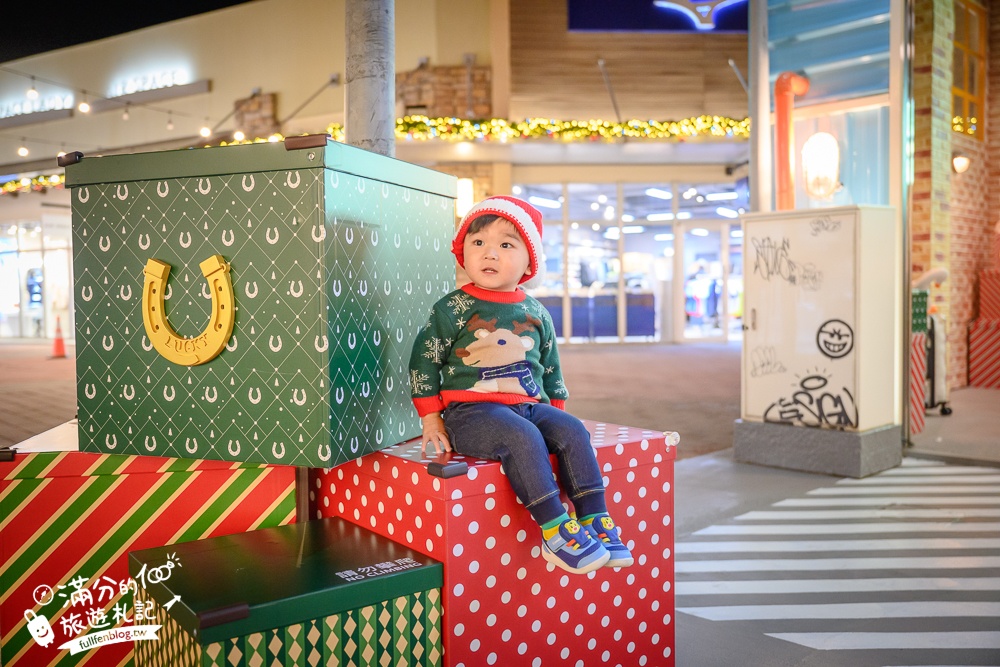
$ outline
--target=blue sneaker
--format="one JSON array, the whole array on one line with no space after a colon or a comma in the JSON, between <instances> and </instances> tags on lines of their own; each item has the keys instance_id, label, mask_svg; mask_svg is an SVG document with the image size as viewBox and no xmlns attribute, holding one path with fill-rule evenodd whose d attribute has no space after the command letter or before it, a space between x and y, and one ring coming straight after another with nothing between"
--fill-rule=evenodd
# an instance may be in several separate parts
<instances>
[{"instance_id":1,"label":"blue sneaker","mask_svg":"<svg viewBox=\"0 0 1000 667\"><path fill-rule=\"evenodd\" d=\"M584 574L603 567L611 556L600 540L595 538L574 519L569 519L560 525L557 533L547 540L543 539L542 554L545 559L564 570L577 574Z\"/></svg>"},{"instance_id":2,"label":"blue sneaker","mask_svg":"<svg viewBox=\"0 0 1000 667\"><path fill-rule=\"evenodd\" d=\"M605 564L605 567L625 567L630 566L634 563L634 559L630 551L620 538L617 528L609 515L605 513L594 517L591 523L586 524L586 528L591 535L602 543L611 556Z\"/></svg>"}]
</instances>

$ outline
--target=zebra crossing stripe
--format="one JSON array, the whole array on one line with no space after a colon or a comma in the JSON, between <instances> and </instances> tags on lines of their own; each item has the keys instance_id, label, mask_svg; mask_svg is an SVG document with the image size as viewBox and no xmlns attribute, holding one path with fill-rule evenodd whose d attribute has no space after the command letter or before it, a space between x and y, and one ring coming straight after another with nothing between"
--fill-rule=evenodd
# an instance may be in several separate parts
<instances>
[{"instance_id":1,"label":"zebra crossing stripe","mask_svg":"<svg viewBox=\"0 0 1000 667\"><path fill-rule=\"evenodd\" d=\"M848 523L826 524L780 524L758 525L750 524L728 525L715 525L696 531L692 535L698 536L733 535L766 535L853 534L903 532L933 532L937 533L968 532L1000 533L1000 523L994 522L906 522L904 523Z\"/></svg>"},{"instance_id":2,"label":"zebra crossing stripe","mask_svg":"<svg viewBox=\"0 0 1000 667\"><path fill-rule=\"evenodd\" d=\"M796 498L784 500L774 503L773 507L816 507L839 506L881 506L889 504L906 505L929 505L933 506L950 505L1000 505L1000 495L994 496L929 497L917 496L902 496L847 498Z\"/></svg>"},{"instance_id":3,"label":"zebra crossing stripe","mask_svg":"<svg viewBox=\"0 0 1000 667\"><path fill-rule=\"evenodd\" d=\"M769 552L850 551L906 550L967 549L1000 549L1000 538L917 538L913 539L832 540L745 541L689 542L675 543L675 553L708 553Z\"/></svg>"},{"instance_id":4,"label":"zebra crossing stripe","mask_svg":"<svg viewBox=\"0 0 1000 667\"><path fill-rule=\"evenodd\" d=\"M1000 567L1000 557L944 556L940 557L853 558L782 559L711 560L679 561L675 562L675 573L770 571L836 571L918 569L968 569Z\"/></svg>"},{"instance_id":5,"label":"zebra crossing stripe","mask_svg":"<svg viewBox=\"0 0 1000 667\"><path fill-rule=\"evenodd\" d=\"M818 619L830 620L853 619L974 617L1000 617L1000 602L923 601L917 602L900 602L809 604L734 605L728 606L678 607L676 611L713 621L728 621Z\"/></svg>"},{"instance_id":6,"label":"zebra crossing stripe","mask_svg":"<svg viewBox=\"0 0 1000 667\"><path fill-rule=\"evenodd\" d=\"M819 593L884 592L936 591L987 591L1000 590L1000 577L970 577L966 578L938 577L925 578L915 577L898 578L828 579L779 579L720 581L682 581L675 584L675 595L680 596L713 595L778 594Z\"/></svg>"},{"instance_id":7,"label":"zebra crossing stripe","mask_svg":"<svg viewBox=\"0 0 1000 667\"><path fill-rule=\"evenodd\" d=\"M880 477L873 477L861 479L845 479L835 482L837 486L865 487L870 486L895 485L911 485L921 483L925 481L932 484L995 484L1000 482L1000 474L996 474L996 469L990 469L995 474L957 475L941 475L929 480L927 476L918 477L914 476Z\"/></svg>"},{"instance_id":8,"label":"zebra crossing stripe","mask_svg":"<svg viewBox=\"0 0 1000 667\"><path fill-rule=\"evenodd\" d=\"M959 650L1000 649L1000 632L980 631L958 631L956 632L882 632L860 633L831 632L825 633L766 633L767 636L815 649L820 650L925 649L954 649Z\"/></svg>"},{"instance_id":9,"label":"zebra crossing stripe","mask_svg":"<svg viewBox=\"0 0 1000 667\"><path fill-rule=\"evenodd\" d=\"M856 509L828 510L770 511L766 510L752 511L735 518L739 520L789 520L794 521L805 520L902 519L963 519L976 517L987 518L1000 517L1000 509L984 508L964 508L960 509Z\"/></svg>"},{"instance_id":10,"label":"zebra crossing stripe","mask_svg":"<svg viewBox=\"0 0 1000 667\"><path fill-rule=\"evenodd\" d=\"M856 488L841 486L819 488L809 491L806 495L815 496L841 495L910 494L973 494L977 493L986 494L1000 494L1000 488L994 485L928 485L896 486L885 486Z\"/></svg>"}]
</instances>

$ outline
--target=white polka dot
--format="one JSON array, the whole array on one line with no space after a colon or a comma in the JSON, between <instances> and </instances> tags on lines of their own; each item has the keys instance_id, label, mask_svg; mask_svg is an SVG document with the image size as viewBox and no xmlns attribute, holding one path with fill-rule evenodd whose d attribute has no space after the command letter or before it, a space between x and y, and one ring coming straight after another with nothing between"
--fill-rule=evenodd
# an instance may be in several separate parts
<instances>
[{"instance_id":1,"label":"white polka dot","mask_svg":"<svg viewBox=\"0 0 1000 667\"><path fill-rule=\"evenodd\" d=\"M542 663L541 657L537 657L533 659L532 663L532 667L541 667Z\"/></svg>"},{"instance_id":2,"label":"white polka dot","mask_svg":"<svg viewBox=\"0 0 1000 667\"><path fill-rule=\"evenodd\" d=\"M631 620L635 617L635 609L633 608L629 608L626 613L626 617Z\"/></svg>"},{"instance_id":3,"label":"white polka dot","mask_svg":"<svg viewBox=\"0 0 1000 667\"><path fill-rule=\"evenodd\" d=\"M527 607L524 605L522 605L518 607L517 611L517 615L522 618L527 614Z\"/></svg>"},{"instance_id":4,"label":"white polka dot","mask_svg":"<svg viewBox=\"0 0 1000 667\"><path fill-rule=\"evenodd\" d=\"M464 588L463 584L459 583L453 587L453 593L455 597L460 597L464 592ZM462 633L458 630L462 625L457 625L455 629L457 635L460 635Z\"/></svg>"},{"instance_id":5,"label":"white polka dot","mask_svg":"<svg viewBox=\"0 0 1000 667\"><path fill-rule=\"evenodd\" d=\"M497 654L491 652L487 657L487 664L492 665L496 663L497 659Z\"/></svg>"},{"instance_id":6,"label":"white polka dot","mask_svg":"<svg viewBox=\"0 0 1000 667\"><path fill-rule=\"evenodd\" d=\"M485 542L485 544L486 548L491 550L495 547L496 543L496 541L495 537L491 536L490 537L489 536Z\"/></svg>"},{"instance_id":7,"label":"white polka dot","mask_svg":"<svg viewBox=\"0 0 1000 667\"><path fill-rule=\"evenodd\" d=\"M646 524L645 520L639 521L638 528L641 533L644 533L646 529Z\"/></svg>"},{"instance_id":8,"label":"white polka dot","mask_svg":"<svg viewBox=\"0 0 1000 667\"><path fill-rule=\"evenodd\" d=\"M664 625L668 625L671 623L672 619L671 614L666 614L663 619L663 623Z\"/></svg>"},{"instance_id":9,"label":"white polka dot","mask_svg":"<svg viewBox=\"0 0 1000 667\"><path fill-rule=\"evenodd\" d=\"M387 527L387 531L390 536L394 534L395 530L394 525L395 524L389 523Z\"/></svg>"},{"instance_id":10,"label":"white polka dot","mask_svg":"<svg viewBox=\"0 0 1000 667\"><path fill-rule=\"evenodd\" d=\"M428 552L433 551L433 542L431 539L427 539L425 545Z\"/></svg>"},{"instance_id":11,"label":"white polka dot","mask_svg":"<svg viewBox=\"0 0 1000 667\"><path fill-rule=\"evenodd\" d=\"M650 472L651 477L656 478L659 476L659 468L656 466L652 466Z\"/></svg>"},{"instance_id":12,"label":"white polka dot","mask_svg":"<svg viewBox=\"0 0 1000 667\"><path fill-rule=\"evenodd\" d=\"M560 615L560 621L565 624L568 620L570 615L568 611L563 611Z\"/></svg>"},{"instance_id":13,"label":"white polka dot","mask_svg":"<svg viewBox=\"0 0 1000 667\"><path fill-rule=\"evenodd\" d=\"M602 659L604 663L607 663L610 659L610 652L606 650L602 653Z\"/></svg>"},{"instance_id":14,"label":"white polka dot","mask_svg":"<svg viewBox=\"0 0 1000 667\"><path fill-rule=\"evenodd\" d=\"M511 558L509 553L503 553L500 560L501 564L501 565L505 566L509 565Z\"/></svg>"},{"instance_id":15,"label":"white polka dot","mask_svg":"<svg viewBox=\"0 0 1000 667\"><path fill-rule=\"evenodd\" d=\"M454 517L458 517L462 515L463 509L462 505L456 503L452 508L452 513Z\"/></svg>"},{"instance_id":16,"label":"white polka dot","mask_svg":"<svg viewBox=\"0 0 1000 667\"><path fill-rule=\"evenodd\" d=\"M379 501L377 506L379 514L384 514L385 510L385 506L383 502Z\"/></svg>"},{"instance_id":17,"label":"white polka dot","mask_svg":"<svg viewBox=\"0 0 1000 667\"><path fill-rule=\"evenodd\" d=\"M563 660L567 659L570 653L570 651L568 647L563 647L563 648L560 653L560 655Z\"/></svg>"},{"instance_id":18,"label":"white polka dot","mask_svg":"<svg viewBox=\"0 0 1000 667\"><path fill-rule=\"evenodd\" d=\"M323 502L323 506L326 508L330 507L329 506L329 497L325 496L324 495Z\"/></svg>"},{"instance_id":19,"label":"white polka dot","mask_svg":"<svg viewBox=\"0 0 1000 667\"><path fill-rule=\"evenodd\" d=\"M363 507L367 507L368 503L368 499L366 495L362 495L361 499L361 503Z\"/></svg>"},{"instance_id":20,"label":"white polka dot","mask_svg":"<svg viewBox=\"0 0 1000 667\"><path fill-rule=\"evenodd\" d=\"M376 490L376 484L374 480L370 480L369 487L371 492L375 492Z\"/></svg>"},{"instance_id":21,"label":"white polka dot","mask_svg":"<svg viewBox=\"0 0 1000 667\"><path fill-rule=\"evenodd\" d=\"M523 530L519 530L516 536L517 541L523 543L527 537L527 533Z\"/></svg>"},{"instance_id":22,"label":"white polka dot","mask_svg":"<svg viewBox=\"0 0 1000 667\"><path fill-rule=\"evenodd\" d=\"M399 474L398 468L396 466L392 466L391 470L391 474L393 478L398 478Z\"/></svg>"},{"instance_id":23,"label":"white polka dot","mask_svg":"<svg viewBox=\"0 0 1000 667\"><path fill-rule=\"evenodd\" d=\"M653 567L650 572L650 576L654 579L658 578L659 574L659 568L657 567Z\"/></svg>"},{"instance_id":24,"label":"white polka dot","mask_svg":"<svg viewBox=\"0 0 1000 667\"><path fill-rule=\"evenodd\" d=\"M669 493L671 486L670 482L664 482L663 487L663 492L665 493Z\"/></svg>"},{"instance_id":25,"label":"white polka dot","mask_svg":"<svg viewBox=\"0 0 1000 667\"><path fill-rule=\"evenodd\" d=\"M538 632L538 631L541 627L541 623L538 619L532 622L531 628L533 632Z\"/></svg>"},{"instance_id":26,"label":"white polka dot","mask_svg":"<svg viewBox=\"0 0 1000 667\"><path fill-rule=\"evenodd\" d=\"M607 593L610 589L610 582L606 580L602 582L601 587L602 592L603 592Z\"/></svg>"},{"instance_id":27,"label":"white polka dot","mask_svg":"<svg viewBox=\"0 0 1000 667\"><path fill-rule=\"evenodd\" d=\"M359 510L355 507L353 514L355 521L359 521L360 519L360 514Z\"/></svg>"},{"instance_id":28,"label":"white polka dot","mask_svg":"<svg viewBox=\"0 0 1000 667\"><path fill-rule=\"evenodd\" d=\"M635 579L635 575L633 574L629 574L626 579L627 584L630 586L634 585Z\"/></svg>"},{"instance_id":29,"label":"white polka dot","mask_svg":"<svg viewBox=\"0 0 1000 667\"><path fill-rule=\"evenodd\" d=\"M635 472L630 470L627 474L626 476L627 482L632 483L635 479Z\"/></svg>"},{"instance_id":30,"label":"white polka dot","mask_svg":"<svg viewBox=\"0 0 1000 667\"><path fill-rule=\"evenodd\" d=\"M646 588L640 588L639 593L638 591L638 596L640 600L645 599L647 592Z\"/></svg>"},{"instance_id":31,"label":"white polka dot","mask_svg":"<svg viewBox=\"0 0 1000 667\"><path fill-rule=\"evenodd\" d=\"M454 626L454 631L455 636L460 636L465 633L464 632L464 625L460 623L459 623Z\"/></svg>"},{"instance_id":32,"label":"white polka dot","mask_svg":"<svg viewBox=\"0 0 1000 667\"><path fill-rule=\"evenodd\" d=\"M346 489L345 492L345 497L347 500L351 500L352 494L351 489Z\"/></svg>"},{"instance_id":33,"label":"white polka dot","mask_svg":"<svg viewBox=\"0 0 1000 667\"><path fill-rule=\"evenodd\" d=\"M589 615L593 615L596 611L596 604L594 603L590 603L587 608L587 612Z\"/></svg>"},{"instance_id":34,"label":"white polka dot","mask_svg":"<svg viewBox=\"0 0 1000 667\"><path fill-rule=\"evenodd\" d=\"M468 479L473 480L475 480L478 476L478 470L474 467L470 467L467 473Z\"/></svg>"},{"instance_id":35,"label":"white polka dot","mask_svg":"<svg viewBox=\"0 0 1000 667\"><path fill-rule=\"evenodd\" d=\"M602 479L603 485L606 489L609 486L610 482L609 478L607 476L603 476Z\"/></svg>"},{"instance_id":36,"label":"white polka dot","mask_svg":"<svg viewBox=\"0 0 1000 667\"><path fill-rule=\"evenodd\" d=\"M510 522L510 516L505 514L501 517L500 521L500 525L505 528L509 526Z\"/></svg>"},{"instance_id":37,"label":"white polka dot","mask_svg":"<svg viewBox=\"0 0 1000 667\"><path fill-rule=\"evenodd\" d=\"M440 491L441 485L441 481L440 479L435 477L432 482L432 485L435 492Z\"/></svg>"},{"instance_id":38,"label":"white polka dot","mask_svg":"<svg viewBox=\"0 0 1000 667\"><path fill-rule=\"evenodd\" d=\"M640 667L644 667L647 663L647 656L643 655L639 657L638 663Z\"/></svg>"},{"instance_id":39,"label":"white polka dot","mask_svg":"<svg viewBox=\"0 0 1000 667\"><path fill-rule=\"evenodd\" d=\"M658 544L659 540L659 535L655 533L653 533L650 539L652 544L654 545Z\"/></svg>"},{"instance_id":40,"label":"white polka dot","mask_svg":"<svg viewBox=\"0 0 1000 667\"><path fill-rule=\"evenodd\" d=\"M608 463L605 463L602 469L603 472L610 472L613 468L612 464L610 462L606 462Z\"/></svg>"},{"instance_id":41,"label":"white polka dot","mask_svg":"<svg viewBox=\"0 0 1000 667\"><path fill-rule=\"evenodd\" d=\"M376 527L376 518L372 515L369 520L371 527L374 528Z\"/></svg>"},{"instance_id":42,"label":"white polka dot","mask_svg":"<svg viewBox=\"0 0 1000 667\"><path fill-rule=\"evenodd\" d=\"M547 600L546 602L546 606L550 609L554 608L556 605L556 599L554 596L550 596Z\"/></svg>"},{"instance_id":43,"label":"white polka dot","mask_svg":"<svg viewBox=\"0 0 1000 667\"><path fill-rule=\"evenodd\" d=\"M527 651L528 650L528 646L526 643L522 642L522 643L518 645L518 652L520 655L524 655Z\"/></svg>"},{"instance_id":44,"label":"white polka dot","mask_svg":"<svg viewBox=\"0 0 1000 667\"><path fill-rule=\"evenodd\" d=\"M614 640L616 641L620 641L622 637L622 631L619 629L613 633Z\"/></svg>"},{"instance_id":45,"label":"white polka dot","mask_svg":"<svg viewBox=\"0 0 1000 667\"><path fill-rule=\"evenodd\" d=\"M579 601L583 599L584 593L583 589L577 588L574 594L574 598Z\"/></svg>"},{"instance_id":46,"label":"white polka dot","mask_svg":"<svg viewBox=\"0 0 1000 667\"><path fill-rule=\"evenodd\" d=\"M412 532L408 530L406 533L406 540L408 543L412 543L413 539Z\"/></svg>"},{"instance_id":47,"label":"white polka dot","mask_svg":"<svg viewBox=\"0 0 1000 667\"><path fill-rule=\"evenodd\" d=\"M560 586L564 588L568 585L569 581L569 577L567 575L563 575L560 579Z\"/></svg>"},{"instance_id":48,"label":"white polka dot","mask_svg":"<svg viewBox=\"0 0 1000 667\"><path fill-rule=\"evenodd\" d=\"M338 469L337 471L337 475L339 480L343 480L344 478L344 474L342 469Z\"/></svg>"},{"instance_id":49,"label":"white polka dot","mask_svg":"<svg viewBox=\"0 0 1000 667\"><path fill-rule=\"evenodd\" d=\"M453 548L453 554L456 558L461 557L462 553L463 553L464 549L463 545L456 543Z\"/></svg>"},{"instance_id":50,"label":"white polka dot","mask_svg":"<svg viewBox=\"0 0 1000 667\"><path fill-rule=\"evenodd\" d=\"M343 515L345 510L345 507L343 502L339 502L341 503L338 503L338 511L339 515Z\"/></svg>"},{"instance_id":51,"label":"white polka dot","mask_svg":"<svg viewBox=\"0 0 1000 667\"><path fill-rule=\"evenodd\" d=\"M492 511L495 507L496 503L495 499L491 497L492 498L488 498L485 502L485 507L488 511Z\"/></svg>"},{"instance_id":52,"label":"white polka dot","mask_svg":"<svg viewBox=\"0 0 1000 667\"><path fill-rule=\"evenodd\" d=\"M419 477L417 473L418 472L413 472L411 476L411 481L414 486L418 485L419 481Z\"/></svg>"},{"instance_id":53,"label":"white polka dot","mask_svg":"<svg viewBox=\"0 0 1000 667\"><path fill-rule=\"evenodd\" d=\"M615 452L618 456L622 455L624 451L624 447L622 443L618 443L615 447Z\"/></svg>"},{"instance_id":54,"label":"white polka dot","mask_svg":"<svg viewBox=\"0 0 1000 667\"><path fill-rule=\"evenodd\" d=\"M658 600L653 600L650 606L652 611L657 611L660 605Z\"/></svg>"},{"instance_id":55,"label":"white polka dot","mask_svg":"<svg viewBox=\"0 0 1000 667\"><path fill-rule=\"evenodd\" d=\"M503 642L509 642L512 636L512 632L508 629L505 629L501 636Z\"/></svg>"},{"instance_id":56,"label":"white polka dot","mask_svg":"<svg viewBox=\"0 0 1000 667\"><path fill-rule=\"evenodd\" d=\"M489 484L488 483L483 491L487 494L491 494L495 492L496 488L494 484L490 483Z\"/></svg>"},{"instance_id":57,"label":"white polka dot","mask_svg":"<svg viewBox=\"0 0 1000 667\"><path fill-rule=\"evenodd\" d=\"M630 505L626 508L626 516L631 517L635 514L635 510L634 506Z\"/></svg>"},{"instance_id":58,"label":"white polka dot","mask_svg":"<svg viewBox=\"0 0 1000 667\"><path fill-rule=\"evenodd\" d=\"M480 603L478 600L474 600L469 604L469 610L473 613L477 613L480 608Z\"/></svg>"},{"instance_id":59,"label":"white polka dot","mask_svg":"<svg viewBox=\"0 0 1000 667\"><path fill-rule=\"evenodd\" d=\"M399 522L403 520L403 513L401 508L397 508L395 514L396 518Z\"/></svg>"},{"instance_id":60,"label":"white polka dot","mask_svg":"<svg viewBox=\"0 0 1000 667\"><path fill-rule=\"evenodd\" d=\"M669 515L664 515L663 519L663 523L665 526L670 525L671 521L671 516Z\"/></svg>"},{"instance_id":61,"label":"white polka dot","mask_svg":"<svg viewBox=\"0 0 1000 667\"><path fill-rule=\"evenodd\" d=\"M392 486L388 486L386 489L386 494L389 499L392 499L394 496L394 491Z\"/></svg>"},{"instance_id":62,"label":"white polka dot","mask_svg":"<svg viewBox=\"0 0 1000 667\"><path fill-rule=\"evenodd\" d=\"M587 647L588 645L588 649L593 650L596 646L597 643L595 638L592 637L588 642Z\"/></svg>"},{"instance_id":63,"label":"white polka dot","mask_svg":"<svg viewBox=\"0 0 1000 667\"><path fill-rule=\"evenodd\" d=\"M417 529L418 529L422 528L422 524L423 522L422 518L418 515L414 517L414 523Z\"/></svg>"},{"instance_id":64,"label":"white polka dot","mask_svg":"<svg viewBox=\"0 0 1000 667\"><path fill-rule=\"evenodd\" d=\"M494 575L490 575L486 580L486 584L487 588L491 588L495 587L497 580L495 576Z\"/></svg>"},{"instance_id":65,"label":"white polka dot","mask_svg":"<svg viewBox=\"0 0 1000 667\"><path fill-rule=\"evenodd\" d=\"M477 560L472 560L468 566L468 571L474 574L478 572L480 565Z\"/></svg>"},{"instance_id":66,"label":"white polka dot","mask_svg":"<svg viewBox=\"0 0 1000 667\"><path fill-rule=\"evenodd\" d=\"M336 487L335 483L330 483L329 488L330 493L332 494L336 494Z\"/></svg>"},{"instance_id":67,"label":"white polka dot","mask_svg":"<svg viewBox=\"0 0 1000 667\"><path fill-rule=\"evenodd\" d=\"M659 501L657 500L653 500L650 505L650 509L654 512L657 512L659 508Z\"/></svg>"},{"instance_id":68,"label":"white polka dot","mask_svg":"<svg viewBox=\"0 0 1000 667\"><path fill-rule=\"evenodd\" d=\"M540 556L541 550L539 546L534 546L531 550L531 557L533 558L537 558Z\"/></svg>"},{"instance_id":69,"label":"white polka dot","mask_svg":"<svg viewBox=\"0 0 1000 667\"><path fill-rule=\"evenodd\" d=\"M488 627L492 627L496 624L497 618L495 614L489 614L486 619L486 623Z\"/></svg>"},{"instance_id":70,"label":"white polka dot","mask_svg":"<svg viewBox=\"0 0 1000 667\"><path fill-rule=\"evenodd\" d=\"M468 527L468 530L470 534L475 534L479 531L479 526L478 522L474 521L471 521Z\"/></svg>"},{"instance_id":71,"label":"white polka dot","mask_svg":"<svg viewBox=\"0 0 1000 667\"><path fill-rule=\"evenodd\" d=\"M668 547L663 549L663 558L665 559L669 559L671 555L671 549Z\"/></svg>"},{"instance_id":72,"label":"white polka dot","mask_svg":"<svg viewBox=\"0 0 1000 667\"><path fill-rule=\"evenodd\" d=\"M648 449L649 448L649 444L648 440L644 439L642 439L640 444L640 448L644 451Z\"/></svg>"},{"instance_id":73,"label":"white polka dot","mask_svg":"<svg viewBox=\"0 0 1000 667\"><path fill-rule=\"evenodd\" d=\"M671 583L669 579L665 580L663 584L663 588L664 592L668 592L671 588Z\"/></svg>"},{"instance_id":74,"label":"white polka dot","mask_svg":"<svg viewBox=\"0 0 1000 667\"><path fill-rule=\"evenodd\" d=\"M641 498L645 498L647 491L645 486L643 486L639 488L638 492L638 496Z\"/></svg>"},{"instance_id":75,"label":"white polka dot","mask_svg":"<svg viewBox=\"0 0 1000 667\"><path fill-rule=\"evenodd\" d=\"M613 599L613 604L616 608L620 606L622 602L622 598L620 595L616 595Z\"/></svg>"},{"instance_id":76,"label":"white polka dot","mask_svg":"<svg viewBox=\"0 0 1000 667\"><path fill-rule=\"evenodd\" d=\"M524 580L527 574L526 568L522 567L517 570L517 574L516 575L519 580Z\"/></svg>"},{"instance_id":77,"label":"white polka dot","mask_svg":"<svg viewBox=\"0 0 1000 667\"><path fill-rule=\"evenodd\" d=\"M626 647L626 649L628 653L632 653L634 652L636 647L634 642L629 642Z\"/></svg>"},{"instance_id":78,"label":"white polka dot","mask_svg":"<svg viewBox=\"0 0 1000 667\"><path fill-rule=\"evenodd\" d=\"M473 639L469 645L471 651L474 652L478 651L481 645L480 639Z\"/></svg>"},{"instance_id":79,"label":"white polka dot","mask_svg":"<svg viewBox=\"0 0 1000 667\"><path fill-rule=\"evenodd\" d=\"M456 489L452 491L451 498L453 500L457 500L462 498L463 496L462 492L460 489Z\"/></svg>"},{"instance_id":80,"label":"white polka dot","mask_svg":"<svg viewBox=\"0 0 1000 667\"><path fill-rule=\"evenodd\" d=\"M622 499L622 495L621 492L615 492L613 496L613 502L616 504L620 503Z\"/></svg>"},{"instance_id":81,"label":"white polka dot","mask_svg":"<svg viewBox=\"0 0 1000 667\"><path fill-rule=\"evenodd\" d=\"M646 632L647 627L647 623L644 621L639 624L638 628L640 633L643 634Z\"/></svg>"},{"instance_id":82,"label":"white polka dot","mask_svg":"<svg viewBox=\"0 0 1000 667\"><path fill-rule=\"evenodd\" d=\"M630 458L628 465L631 468L637 467L638 463L637 459L633 457L634 458Z\"/></svg>"},{"instance_id":83,"label":"white polka dot","mask_svg":"<svg viewBox=\"0 0 1000 667\"><path fill-rule=\"evenodd\" d=\"M609 616L603 616L601 620L601 626L607 628L610 624L610 620Z\"/></svg>"},{"instance_id":84,"label":"white polka dot","mask_svg":"<svg viewBox=\"0 0 1000 667\"><path fill-rule=\"evenodd\" d=\"M540 584L536 582L532 585L531 590L532 595L536 595L540 592L541 588Z\"/></svg>"},{"instance_id":85,"label":"white polka dot","mask_svg":"<svg viewBox=\"0 0 1000 667\"><path fill-rule=\"evenodd\" d=\"M555 633L550 633L547 637L546 641L550 646L555 644L557 637Z\"/></svg>"},{"instance_id":86,"label":"white polka dot","mask_svg":"<svg viewBox=\"0 0 1000 667\"><path fill-rule=\"evenodd\" d=\"M647 560L646 553L645 555L644 553L639 555L638 561L640 565L645 565L645 564Z\"/></svg>"},{"instance_id":87,"label":"white polka dot","mask_svg":"<svg viewBox=\"0 0 1000 667\"><path fill-rule=\"evenodd\" d=\"M578 624L575 628L574 632L575 632L576 636L582 636L585 630L584 626L582 624Z\"/></svg>"},{"instance_id":88,"label":"white polka dot","mask_svg":"<svg viewBox=\"0 0 1000 667\"><path fill-rule=\"evenodd\" d=\"M412 497L411 495L408 491L405 495L405 502L407 506L412 505Z\"/></svg>"}]
</instances>

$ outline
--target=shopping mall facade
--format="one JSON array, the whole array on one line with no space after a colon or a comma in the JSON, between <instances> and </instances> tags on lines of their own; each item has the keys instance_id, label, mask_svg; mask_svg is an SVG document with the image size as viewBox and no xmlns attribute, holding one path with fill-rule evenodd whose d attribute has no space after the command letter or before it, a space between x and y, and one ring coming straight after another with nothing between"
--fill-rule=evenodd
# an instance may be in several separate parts
<instances>
[{"instance_id":1,"label":"shopping mall facade","mask_svg":"<svg viewBox=\"0 0 1000 667\"><path fill-rule=\"evenodd\" d=\"M889 184L902 179L890 131L894 115L890 26L902 2L850 3L853 15L821 18L831 25L805 27L788 18L793 3L771 0L764 9L770 44L747 33L748 2L649 3L717 29L668 32L617 24L592 2L507 0L411 0L395 3L397 115L401 118L395 157L458 176L460 207L489 194L514 193L535 203L545 215L546 273L533 293L547 305L562 336L574 342L677 342L737 338L742 330L744 253L739 215L751 209L753 178L770 193L770 170L759 152L753 160L747 118L755 90L769 90L778 71L807 71L813 86L794 109L795 155L815 132L832 133L841 144L840 190L818 196L807 188L801 165L795 167L798 208L853 204L895 205L904 194ZM0 338L53 337L57 320L72 333L73 309L70 195L61 185L56 153L76 150L88 155L193 148L233 142L236 130L249 140L342 130L345 98L344 1L257 0L117 36L0 64L0 325ZM910 226L913 273L948 262L954 279L931 298L952 315L958 357L963 328L975 313L961 310L973 288L966 279L984 260L955 254L971 238L988 238L984 196L951 202L951 214L973 219L968 232L917 206ZM912 196L942 208L941 165L948 170L953 144L973 154L973 167L957 191L987 177L986 141L963 134L926 150L932 166L922 171L919 138ZM913 78L919 133L936 136L937 126L921 128L919 90L939 69ZM935 2L930 14L939 17L961 2ZM755 56L768 67L747 83ZM831 34L841 35L836 49L822 41ZM946 223L951 246L938 241ZM965 384L957 367L954 385Z\"/></svg>"}]
</instances>

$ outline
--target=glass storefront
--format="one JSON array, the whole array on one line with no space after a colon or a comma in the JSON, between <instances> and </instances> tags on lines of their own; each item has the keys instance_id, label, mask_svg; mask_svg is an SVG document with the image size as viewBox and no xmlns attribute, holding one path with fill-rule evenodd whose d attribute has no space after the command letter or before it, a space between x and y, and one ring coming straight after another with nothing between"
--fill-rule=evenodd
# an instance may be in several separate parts
<instances>
[{"instance_id":1,"label":"glass storefront","mask_svg":"<svg viewBox=\"0 0 1000 667\"><path fill-rule=\"evenodd\" d=\"M0 223L0 338L51 338L55 336L57 321L61 327L64 336L72 336L72 264L70 215L66 213L43 213L39 220Z\"/></svg>"},{"instance_id":2,"label":"glass storefront","mask_svg":"<svg viewBox=\"0 0 1000 667\"><path fill-rule=\"evenodd\" d=\"M747 194L733 183L695 184L675 183L540 183L514 185L513 193L531 202L543 213L546 272L541 285L531 285L527 290L548 308L559 336L576 342L718 340L740 336L742 320L742 240L737 217L747 205Z\"/></svg>"}]
</instances>

